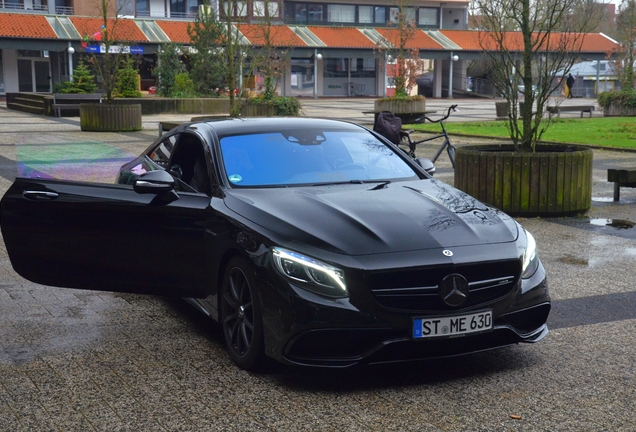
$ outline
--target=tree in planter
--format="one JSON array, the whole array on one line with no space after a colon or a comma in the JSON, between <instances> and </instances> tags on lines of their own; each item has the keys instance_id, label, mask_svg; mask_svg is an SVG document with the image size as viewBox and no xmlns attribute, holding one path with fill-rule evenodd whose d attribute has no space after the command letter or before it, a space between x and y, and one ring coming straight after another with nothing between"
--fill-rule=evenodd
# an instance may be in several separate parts
<instances>
[{"instance_id":1,"label":"tree in planter","mask_svg":"<svg viewBox=\"0 0 636 432\"><path fill-rule=\"evenodd\" d=\"M181 74L186 72L186 68L181 59L182 45L175 43L168 43L163 45L158 55L157 65L153 71L153 75L158 79L157 93L159 96L170 97L175 97L176 87L176 77Z\"/></svg>"},{"instance_id":2,"label":"tree in planter","mask_svg":"<svg viewBox=\"0 0 636 432\"><path fill-rule=\"evenodd\" d=\"M558 87L557 70L567 74L579 56L586 33L593 27L598 16L590 2L583 0L547 0L540 2L529 0L474 0L474 8L481 16L482 30L479 35L479 42L490 64L491 77L496 90L509 104L508 129L516 150L532 152L551 122L544 115L549 98ZM521 93L524 104L519 117L517 109Z\"/></svg>"},{"instance_id":3,"label":"tree in planter","mask_svg":"<svg viewBox=\"0 0 636 432\"><path fill-rule=\"evenodd\" d=\"M96 92L97 86L95 83L95 78L92 74L84 61L80 60L77 67L75 69L71 81L65 82L62 85L60 89L61 93L69 93L88 94Z\"/></svg>"},{"instance_id":4,"label":"tree in planter","mask_svg":"<svg viewBox=\"0 0 636 432\"><path fill-rule=\"evenodd\" d=\"M288 51L279 47L287 45L282 39L281 28L278 26L272 26L272 18L279 15L279 3L265 0L259 3L255 3L254 10L254 14L258 19L257 24L250 27L246 33L250 39L256 42L259 46L258 51L252 50L251 66L258 74L263 76L264 91L262 97L266 100L273 100L276 95L276 89L278 84L289 61L288 55Z\"/></svg>"},{"instance_id":5,"label":"tree in planter","mask_svg":"<svg viewBox=\"0 0 636 432\"><path fill-rule=\"evenodd\" d=\"M192 24L188 24L187 31L191 41L191 47L194 49L190 56L190 76L195 84L196 91L202 95L209 96L216 96L216 89L223 86L223 67L221 67L224 61L222 52L218 47L221 45L224 38L224 28L218 20L216 15L211 7L202 7L199 11Z\"/></svg>"},{"instance_id":6,"label":"tree in planter","mask_svg":"<svg viewBox=\"0 0 636 432\"><path fill-rule=\"evenodd\" d=\"M87 19L86 28L77 28L81 32L87 34L85 41L100 46L100 53L92 52L88 54L88 60L104 91L106 102L111 105L116 94L120 71L124 66L123 62L124 48L130 45L117 37L121 23L120 17L122 9L126 6L126 2L116 3L116 0L97 0L96 8L99 14L97 19L100 25L98 31L94 32L93 23L94 19Z\"/></svg>"},{"instance_id":7,"label":"tree in planter","mask_svg":"<svg viewBox=\"0 0 636 432\"><path fill-rule=\"evenodd\" d=\"M289 62L288 50L279 47L291 45L284 38L281 26L272 26L272 19L280 15L279 3L266 0L261 2L255 2L254 9L254 16L259 19L256 24L242 26L242 32L253 44L259 47L250 50L249 56L250 60L249 69L258 75L263 77L263 93L255 97L248 97L246 101L247 105L269 105L275 116L299 116L301 106L297 98L281 97L277 95L277 86Z\"/></svg>"},{"instance_id":8,"label":"tree in planter","mask_svg":"<svg viewBox=\"0 0 636 432\"><path fill-rule=\"evenodd\" d=\"M92 42L99 45L99 54L93 51L89 54L89 61L103 88L107 104L80 104L80 123L82 131L128 131L141 130L142 126L141 117L141 104L113 104L120 81L120 71L125 67L123 54L128 44L123 42L120 18L122 9L126 6L126 1L118 2L114 0L98 0L97 7L99 18L75 18L79 24L78 31L83 34L92 35L85 38L85 42Z\"/></svg>"},{"instance_id":9,"label":"tree in planter","mask_svg":"<svg viewBox=\"0 0 636 432\"><path fill-rule=\"evenodd\" d=\"M385 32L386 36L379 44L379 51L394 59L395 63L392 73L395 86L394 98L407 98L416 84L416 80L423 71L423 61L420 57L418 48L414 41L418 31L416 23L415 8L411 6L410 0L396 0L395 7L390 9L390 28Z\"/></svg>"},{"instance_id":10,"label":"tree in planter","mask_svg":"<svg viewBox=\"0 0 636 432\"><path fill-rule=\"evenodd\" d=\"M237 94L238 87L237 82L238 75L243 72L246 56L243 55L246 51L248 45L243 43L240 33L242 21L242 17L246 16L246 12L247 2L239 0L224 0L220 2L222 6L223 15L221 23L222 27L222 34L220 44L222 59L220 65L225 84L229 91L230 105L230 116L237 117L240 115L241 107L241 94Z\"/></svg>"}]
</instances>

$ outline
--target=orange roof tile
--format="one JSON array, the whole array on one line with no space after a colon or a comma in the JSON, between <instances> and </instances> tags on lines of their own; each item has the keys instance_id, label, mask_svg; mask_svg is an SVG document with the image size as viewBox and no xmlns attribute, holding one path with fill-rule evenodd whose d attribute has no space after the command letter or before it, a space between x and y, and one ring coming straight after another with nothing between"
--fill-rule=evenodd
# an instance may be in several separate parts
<instances>
[{"instance_id":1,"label":"orange roof tile","mask_svg":"<svg viewBox=\"0 0 636 432\"><path fill-rule=\"evenodd\" d=\"M432 38L422 31L416 30L414 33L412 38L407 42L406 47L408 49L444 49L441 45L432 39ZM375 30L395 46L399 46L399 30L395 28L376 28Z\"/></svg>"},{"instance_id":2,"label":"orange roof tile","mask_svg":"<svg viewBox=\"0 0 636 432\"><path fill-rule=\"evenodd\" d=\"M279 47L303 47L307 46L288 26L271 26L270 39L272 41L272 45ZM252 45L262 46L265 42L265 35L266 27L256 24L240 24L240 32L249 40Z\"/></svg>"},{"instance_id":3,"label":"orange roof tile","mask_svg":"<svg viewBox=\"0 0 636 432\"><path fill-rule=\"evenodd\" d=\"M576 50L580 46L582 52L590 53L593 52L599 53L600 52L609 53L618 48L618 44L599 33L594 33L585 35L554 32L551 35L549 46L551 50L556 50L560 47L565 47ZM496 38L495 34L483 31L459 30L442 30L441 33L458 45L464 50L473 51L482 51L486 49L494 50L497 49ZM511 51L522 51L523 47L523 38L521 32L507 32L503 34L504 45Z\"/></svg>"},{"instance_id":4,"label":"orange roof tile","mask_svg":"<svg viewBox=\"0 0 636 432\"><path fill-rule=\"evenodd\" d=\"M171 41L183 44L190 44L190 38L187 31L188 24L192 24L185 21L171 21L157 20L156 22L159 27L164 31Z\"/></svg>"},{"instance_id":5,"label":"orange roof tile","mask_svg":"<svg viewBox=\"0 0 636 432\"><path fill-rule=\"evenodd\" d=\"M0 13L0 37L12 37L57 39L57 35L53 30L44 16L40 15L22 14Z\"/></svg>"},{"instance_id":6,"label":"orange roof tile","mask_svg":"<svg viewBox=\"0 0 636 432\"><path fill-rule=\"evenodd\" d=\"M148 39L134 22L133 20L125 19L118 19L116 26L114 18L108 20L107 28L114 28L114 32L112 36L113 40L122 41L146 42L150 41ZM96 39L92 36L99 32L101 27L103 24L103 20L99 18L69 17L75 27L82 37L87 36L92 40Z\"/></svg>"},{"instance_id":7,"label":"orange roof tile","mask_svg":"<svg viewBox=\"0 0 636 432\"><path fill-rule=\"evenodd\" d=\"M372 41L356 28L346 27L325 27L309 26L307 28L329 47L334 48L368 48L373 49L377 47Z\"/></svg>"}]
</instances>

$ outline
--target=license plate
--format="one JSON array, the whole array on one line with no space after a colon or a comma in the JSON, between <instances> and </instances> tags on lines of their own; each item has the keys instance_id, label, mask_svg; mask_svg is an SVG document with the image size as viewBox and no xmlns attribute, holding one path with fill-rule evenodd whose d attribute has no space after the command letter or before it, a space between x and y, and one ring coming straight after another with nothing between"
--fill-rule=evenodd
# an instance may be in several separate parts
<instances>
[{"instance_id":1,"label":"license plate","mask_svg":"<svg viewBox=\"0 0 636 432\"><path fill-rule=\"evenodd\" d=\"M450 337L483 332L492 330L492 311L484 311L476 313L463 315L423 318L416 318L413 322L413 336L415 339L438 338Z\"/></svg>"}]
</instances>

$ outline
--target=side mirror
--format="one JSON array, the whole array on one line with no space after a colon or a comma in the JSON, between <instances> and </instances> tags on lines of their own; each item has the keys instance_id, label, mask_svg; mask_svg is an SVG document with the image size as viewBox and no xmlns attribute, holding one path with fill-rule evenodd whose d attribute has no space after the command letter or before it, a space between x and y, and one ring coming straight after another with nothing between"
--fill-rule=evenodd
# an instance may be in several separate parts
<instances>
[{"instance_id":1,"label":"side mirror","mask_svg":"<svg viewBox=\"0 0 636 432\"><path fill-rule=\"evenodd\" d=\"M416 163L426 171L429 175L434 176L435 171L435 167L432 161L426 158L416 158Z\"/></svg>"},{"instance_id":2,"label":"side mirror","mask_svg":"<svg viewBox=\"0 0 636 432\"><path fill-rule=\"evenodd\" d=\"M175 187L175 181L173 177L165 171L161 170L154 170L140 175L135 181L133 185L133 190L140 194L161 194L167 192L173 191Z\"/></svg>"}]
</instances>

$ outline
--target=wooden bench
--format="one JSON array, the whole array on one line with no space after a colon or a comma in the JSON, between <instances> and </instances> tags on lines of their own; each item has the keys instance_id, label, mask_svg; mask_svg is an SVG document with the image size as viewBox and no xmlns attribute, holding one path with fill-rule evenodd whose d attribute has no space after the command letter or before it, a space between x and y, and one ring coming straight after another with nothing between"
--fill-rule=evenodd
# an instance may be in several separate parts
<instances>
[{"instance_id":1,"label":"wooden bench","mask_svg":"<svg viewBox=\"0 0 636 432\"><path fill-rule=\"evenodd\" d=\"M102 103L102 94L80 94L70 93L68 94L54 94L53 104L52 106L57 117L61 117L61 110L79 110L80 103Z\"/></svg>"},{"instance_id":2,"label":"wooden bench","mask_svg":"<svg viewBox=\"0 0 636 432\"><path fill-rule=\"evenodd\" d=\"M414 119L423 119L425 115L432 114L438 112L434 110L427 111L414 113L394 113L394 115L402 120L403 124L412 123L414 122ZM374 114L374 122L377 121L377 117L379 112L374 111L362 111L363 114L368 115Z\"/></svg>"},{"instance_id":3,"label":"wooden bench","mask_svg":"<svg viewBox=\"0 0 636 432\"><path fill-rule=\"evenodd\" d=\"M592 117L592 113L594 109L594 105L575 105L577 106L571 105L573 106L549 106L546 108L551 118L553 114L557 114L557 117L560 117L560 112L567 112L580 111L580 116L583 117L583 113L589 113L590 118Z\"/></svg>"},{"instance_id":4,"label":"wooden bench","mask_svg":"<svg viewBox=\"0 0 636 432\"><path fill-rule=\"evenodd\" d=\"M608 176L608 182L614 182L614 201L620 201L620 187L625 187L636 188L636 169L608 169L607 178Z\"/></svg>"}]
</instances>

